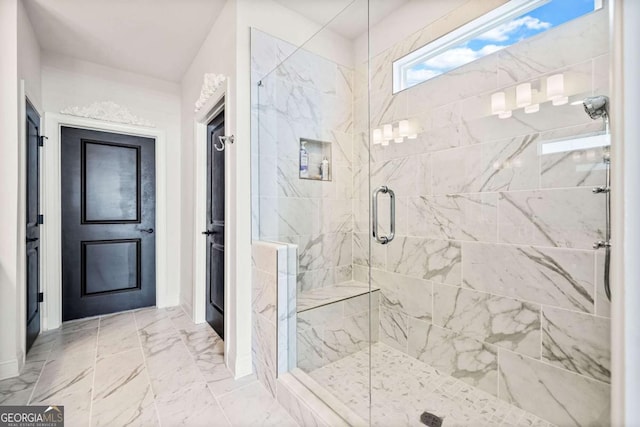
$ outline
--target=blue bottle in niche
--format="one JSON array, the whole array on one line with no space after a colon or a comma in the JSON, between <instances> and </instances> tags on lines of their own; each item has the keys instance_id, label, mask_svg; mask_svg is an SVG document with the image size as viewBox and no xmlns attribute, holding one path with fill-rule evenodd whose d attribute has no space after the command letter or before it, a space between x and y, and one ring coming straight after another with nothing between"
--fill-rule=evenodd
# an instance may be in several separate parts
<instances>
[{"instance_id":1,"label":"blue bottle in niche","mask_svg":"<svg viewBox=\"0 0 640 427\"><path fill-rule=\"evenodd\" d=\"M300 178L309 178L309 156L308 152L305 147L306 142L302 142L300 149L300 165L299 172Z\"/></svg>"}]
</instances>

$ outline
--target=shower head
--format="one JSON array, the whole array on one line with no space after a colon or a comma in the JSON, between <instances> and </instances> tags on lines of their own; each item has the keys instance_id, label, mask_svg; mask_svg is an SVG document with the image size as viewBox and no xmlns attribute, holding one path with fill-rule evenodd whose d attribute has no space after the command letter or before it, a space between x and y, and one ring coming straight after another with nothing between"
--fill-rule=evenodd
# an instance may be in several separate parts
<instances>
[{"instance_id":1,"label":"shower head","mask_svg":"<svg viewBox=\"0 0 640 427\"><path fill-rule=\"evenodd\" d=\"M584 109L591 119L595 120L601 118L607 119L608 113L608 109L609 97L600 95L586 98L583 102Z\"/></svg>"}]
</instances>

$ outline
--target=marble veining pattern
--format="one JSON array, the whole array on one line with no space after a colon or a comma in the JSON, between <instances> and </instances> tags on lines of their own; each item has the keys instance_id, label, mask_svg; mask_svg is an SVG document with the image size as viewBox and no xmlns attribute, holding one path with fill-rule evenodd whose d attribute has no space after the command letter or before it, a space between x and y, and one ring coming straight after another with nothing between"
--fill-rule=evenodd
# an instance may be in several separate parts
<instances>
[{"instance_id":1,"label":"marble veining pattern","mask_svg":"<svg viewBox=\"0 0 640 427\"><path fill-rule=\"evenodd\" d=\"M472 336L482 341L519 352L534 357L540 357L540 306L535 304L466 289L444 285L434 285L434 324L461 333Z\"/></svg>"},{"instance_id":2,"label":"marble veining pattern","mask_svg":"<svg viewBox=\"0 0 640 427\"><path fill-rule=\"evenodd\" d=\"M163 309L151 308L66 323L58 330L44 333L38 337L28 356L26 365L19 377L0 381L0 404L33 405L64 405L66 425L118 425L165 426L188 425L243 426L254 425L257 420L264 426L296 426L295 422L286 411L256 379L254 375L236 380L224 364L222 341L207 324L196 324L178 307ZM153 369L154 359L162 362L160 367L166 371L176 370L173 361L184 365L177 375L158 376L158 371ZM123 344L119 345L113 331L115 324L121 327ZM135 333L137 344L133 344L127 338L132 328ZM100 340L103 330L107 340Z\"/></svg>"},{"instance_id":3,"label":"marble veining pattern","mask_svg":"<svg viewBox=\"0 0 640 427\"><path fill-rule=\"evenodd\" d=\"M605 382L609 383L611 375L610 346L610 319L548 307L544 307L542 311L542 359L554 365Z\"/></svg>"},{"instance_id":4,"label":"marble veining pattern","mask_svg":"<svg viewBox=\"0 0 640 427\"><path fill-rule=\"evenodd\" d=\"M371 420L373 426L420 426L420 414L424 411L428 411L444 418L444 426L493 426L502 425L511 427L538 426L550 427L550 423L448 375L437 369L381 343L377 343L372 346L371 354L372 372ZM309 373L312 378L342 401L364 419L369 419L369 350L363 350Z\"/></svg>"}]
</instances>

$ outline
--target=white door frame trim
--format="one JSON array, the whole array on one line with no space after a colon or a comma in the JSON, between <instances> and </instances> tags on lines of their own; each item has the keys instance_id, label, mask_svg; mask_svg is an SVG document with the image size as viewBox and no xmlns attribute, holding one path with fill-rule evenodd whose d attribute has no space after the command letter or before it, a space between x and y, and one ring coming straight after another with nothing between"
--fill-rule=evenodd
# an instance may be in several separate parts
<instances>
[{"instance_id":1,"label":"white door frame trim","mask_svg":"<svg viewBox=\"0 0 640 427\"><path fill-rule=\"evenodd\" d=\"M54 113L45 113L43 134L48 137L43 148L41 162L43 179L42 184L42 212L45 218L41 236L42 255L43 259L41 272L44 301L42 308L42 330L49 330L59 328L62 322L62 313L61 202L61 127L66 126L91 130L111 132L147 137L155 139L156 199L156 307L165 307L169 305L169 286L166 267L168 259L167 234L167 204L166 141L165 132L158 129L103 121ZM172 287L180 284L171 284Z\"/></svg>"},{"instance_id":2,"label":"white door frame trim","mask_svg":"<svg viewBox=\"0 0 640 427\"><path fill-rule=\"evenodd\" d=\"M206 291L206 237L200 233L206 228L207 172L207 125L223 108L225 112L225 136L231 133L228 115L230 108L228 93L229 93L229 77L220 85L201 108L196 112L194 121L195 165L194 220L194 248L193 275L194 279L192 309L192 317L195 323L205 323ZM230 345L236 341L231 335L230 329L229 308L231 308L229 274L231 270L230 257L232 251L230 235L230 231L235 225L235 219L231 216L230 207L230 189L231 175L228 149L225 149L225 231L224 235L225 245L224 265L225 273L224 288L225 292L224 335L224 350L225 364L229 366Z\"/></svg>"}]
</instances>

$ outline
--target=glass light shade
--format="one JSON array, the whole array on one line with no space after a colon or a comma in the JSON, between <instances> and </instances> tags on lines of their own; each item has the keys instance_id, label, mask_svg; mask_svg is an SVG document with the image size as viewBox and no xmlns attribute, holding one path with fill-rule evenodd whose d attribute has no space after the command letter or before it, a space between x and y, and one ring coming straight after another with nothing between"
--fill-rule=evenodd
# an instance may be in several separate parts
<instances>
[{"instance_id":1,"label":"glass light shade","mask_svg":"<svg viewBox=\"0 0 640 427\"><path fill-rule=\"evenodd\" d=\"M527 106L531 104L532 100L532 96L531 85L530 83L524 83L516 86L516 104L518 108L522 108Z\"/></svg>"},{"instance_id":2,"label":"glass light shade","mask_svg":"<svg viewBox=\"0 0 640 427\"><path fill-rule=\"evenodd\" d=\"M563 74L558 74L547 77L547 98L551 100L560 97L564 97L564 78Z\"/></svg>"},{"instance_id":3,"label":"glass light shade","mask_svg":"<svg viewBox=\"0 0 640 427\"><path fill-rule=\"evenodd\" d=\"M512 117L512 112L511 110L507 110L499 113L498 116L501 119L506 119Z\"/></svg>"},{"instance_id":4,"label":"glass light shade","mask_svg":"<svg viewBox=\"0 0 640 427\"><path fill-rule=\"evenodd\" d=\"M535 113L539 111L540 109L540 105L538 104L534 104L527 106L524 108L524 112L527 114Z\"/></svg>"},{"instance_id":5,"label":"glass light shade","mask_svg":"<svg viewBox=\"0 0 640 427\"><path fill-rule=\"evenodd\" d=\"M398 124L398 128L399 136L401 137L405 137L409 135L409 121L407 120L400 120Z\"/></svg>"},{"instance_id":6,"label":"glass light shade","mask_svg":"<svg viewBox=\"0 0 640 427\"><path fill-rule=\"evenodd\" d=\"M506 97L504 92L498 92L491 95L491 109L493 115L503 113L506 109Z\"/></svg>"},{"instance_id":7,"label":"glass light shade","mask_svg":"<svg viewBox=\"0 0 640 427\"><path fill-rule=\"evenodd\" d=\"M417 139L417 136L419 135L415 134L410 134L412 135L408 135L407 138L412 140Z\"/></svg>"},{"instance_id":8,"label":"glass light shade","mask_svg":"<svg viewBox=\"0 0 640 427\"><path fill-rule=\"evenodd\" d=\"M388 140L386 141L393 139L393 128L391 124L387 124L383 125L383 140Z\"/></svg>"},{"instance_id":9,"label":"glass light shade","mask_svg":"<svg viewBox=\"0 0 640 427\"><path fill-rule=\"evenodd\" d=\"M376 145L381 144L382 140L382 130L378 128L377 128L373 130L373 143Z\"/></svg>"}]
</instances>

